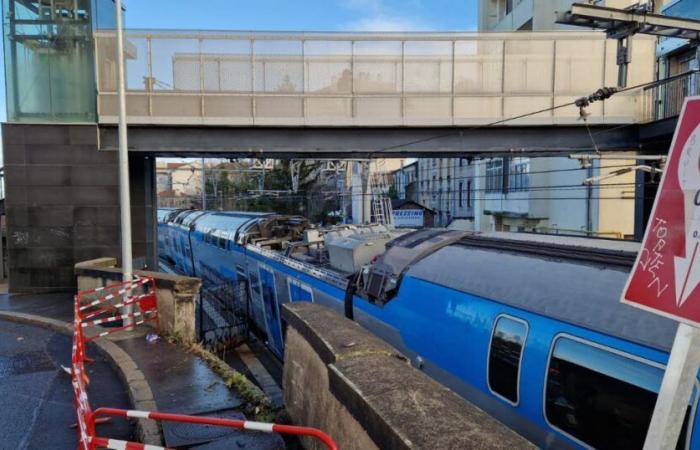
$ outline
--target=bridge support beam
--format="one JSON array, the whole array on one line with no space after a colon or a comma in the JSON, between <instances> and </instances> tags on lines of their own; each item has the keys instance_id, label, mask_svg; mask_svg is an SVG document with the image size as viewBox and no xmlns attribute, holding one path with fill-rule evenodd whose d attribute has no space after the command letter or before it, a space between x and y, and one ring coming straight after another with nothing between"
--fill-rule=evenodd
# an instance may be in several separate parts
<instances>
[{"instance_id":1,"label":"bridge support beam","mask_svg":"<svg viewBox=\"0 0 700 450\"><path fill-rule=\"evenodd\" d=\"M241 127L129 126L130 152L154 152L160 155L183 156L245 157L333 159L384 157L454 157L458 154L489 155L526 153L532 156L560 156L572 153L594 151L595 147L603 151L656 151L640 141L640 125L591 125L589 134L585 126L527 126L440 128L431 127L421 128L394 127L380 128L266 127ZM100 150L117 150L117 131L115 126L100 125Z\"/></svg>"}]
</instances>

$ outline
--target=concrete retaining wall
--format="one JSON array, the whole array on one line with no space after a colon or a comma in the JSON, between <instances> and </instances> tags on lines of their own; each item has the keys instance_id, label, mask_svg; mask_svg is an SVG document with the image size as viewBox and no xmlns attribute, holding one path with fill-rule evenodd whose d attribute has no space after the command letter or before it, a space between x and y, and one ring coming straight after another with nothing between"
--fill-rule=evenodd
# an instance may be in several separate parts
<instances>
[{"instance_id":1,"label":"concrete retaining wall","mask_svg":"<svg viewBox=\"0 0 700 450\"><path fill-rule=\"evenodd\" d=\"M299 302L284 305L282 314L288 324L286 338L284 376L284 394L286 408L294 422L317 427L329 433L342 449L508 449L537 448L530 443L481 410L409 365L407 359L395 349L351 321L322 306L311 303ZM321 449L317 442L308 440L303 443L309 449Z\"/></svg>"},{"instance_id":2,"label":"concrete retaining wall","mask_svg":"<svg viewBox=\"0 0 700 450\"><path fill-rule=\"evenodd\" d=\"M158 307L158 324L161 332L168 335L176 336L186 343L196 342L195 315L196 301L198 301L201 282L198 278L187 277L167 273L143 271L135 271L140 275L151 276L155 278ZM74 270L77 281L78 290L86 290L104 286L108 283L118 282L122 280L122 273L115 258L108 257L77 263Z\"/></svg>"},{"instance_id":3,"label":"concrete retaining wall","mask_svg":"<svg viewBox=\"0 0 700 450\"><path fill-rule=\"evenodd\" d=\"M4 123L2 127L2 134L5 176L7 239L9 291L13 293L31 293L65 291L75 291L74 263L102 256L120 257L120 217L117 152L98 150L98 132L96 124L36 124ZM131 153L129 163L131 183L133 246L135 262L144 261L151 269L157 261L157 250L155 214L154 156Z\"/></svg>"}]
</instances>

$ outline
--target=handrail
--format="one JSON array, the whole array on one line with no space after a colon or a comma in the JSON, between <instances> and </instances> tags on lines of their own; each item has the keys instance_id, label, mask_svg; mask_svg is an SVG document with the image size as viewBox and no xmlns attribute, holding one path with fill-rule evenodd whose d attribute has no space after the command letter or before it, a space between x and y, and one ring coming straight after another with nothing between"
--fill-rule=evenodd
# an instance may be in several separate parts
<instances>
[{"instance_id":1,"label":"handrail","mask_svg":"<svg viewBox=\"0 0 700 450\"><path fill-rule=\"evenodd\" d=\"M672 82L682 78L690 76L694 74L700 74L700 69L693 69L686 72L669 77L661 80L657 80L657 81L644 87L642 91L646 91Z\"/></svg>"},{"instance_id":2,"label":"handrail","mask_svg":"<svg viewBox=\"0 0 700 450\"><path fill-rule=\"evenodd\" d=\"M337 445L329 435L316 428L290 425L284 425L243 420L201 416L195 416L149 411L128 410L113 408L104 407L94 410L91 420L94 422L97 417L101 415L107 415L128 418L137 418L184 423L206 425L210 425L234 428L244 430L305 436L315 438L319 440L326 446L328 450L338 450Z\"/></svg>"}]
</instances>

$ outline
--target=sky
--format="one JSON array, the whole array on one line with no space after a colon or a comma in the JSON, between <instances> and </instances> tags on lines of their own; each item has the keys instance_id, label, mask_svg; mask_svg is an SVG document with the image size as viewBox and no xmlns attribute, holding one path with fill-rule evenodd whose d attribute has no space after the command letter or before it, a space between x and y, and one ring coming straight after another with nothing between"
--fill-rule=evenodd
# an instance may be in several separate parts
<instances>
[{"instance_id":1,"label":"sky","mask_svg":"<svg viewBox=\"0 0 700 450\"><path fill-rule=\"evenodd\" d=\"M127 0L126 27L134 28L198 29L300 31L462 31L475 29L477 24L477 0L309 0L305 1L261 0L201 0L197 2L181 0Z\"/></svg>"}]
</instances>

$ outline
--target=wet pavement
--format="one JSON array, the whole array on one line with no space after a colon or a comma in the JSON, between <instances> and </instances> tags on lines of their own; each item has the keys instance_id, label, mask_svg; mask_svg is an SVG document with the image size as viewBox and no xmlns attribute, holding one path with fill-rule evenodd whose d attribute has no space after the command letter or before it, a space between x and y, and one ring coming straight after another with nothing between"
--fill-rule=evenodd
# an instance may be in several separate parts
<instances>
[{"instance_id":1,"label":"wet pavement","mask_svg":"<svg viewBox=\"0 0 700 450\"><path fill-rule=\"evenodd\" d=\"M211 370L207 364L190 353L184 352L181 348L162 339L149 343L142 336L129 339L118 340L117 344L129 354L143 372L151 387L155 401L159 411L183 414L240 419L246 419L241 411L245 406L241 398L227 388L222 379ZM163 421L162 426L165 445L172 448L238 449L242 448L269 449L284 449L284 443L278 435L237 430L219 427L197 426Z\"/></svg>"},{"instance_id":2,"label":"wet pavement","mask_svg":"<svg viewBox=\"0 0 700 450\"><path fill-rule=\"evenodd\" d=\"M0 294L0 310L33 314L67 322L73 322L73 295L69 293L53 293L49 294Z\"/></svg>"},{"instance_id":3,"label":"wet pavement","mask_svg":"<svg viewBox=\"0 0 700 450\"><path fill-rule=\"evenodd\" d=\"M2 433L0 440L0 449L73 449L77 447L76 430L70 426L76 422L72 390L69 375L61 369L61 365L70 366L71 337L37 327L0 320L0 429ZM92 407L109 406L120 408L129 408L128 396L117 375L98 352L88 348L88 355L94 358L95 362L87 367L91 383L88 390ZM102 436L119 439L132 439L135 429L128 421L114 419L109 423L98 425L98 433Z\"/></svg>"}]
</instances>

